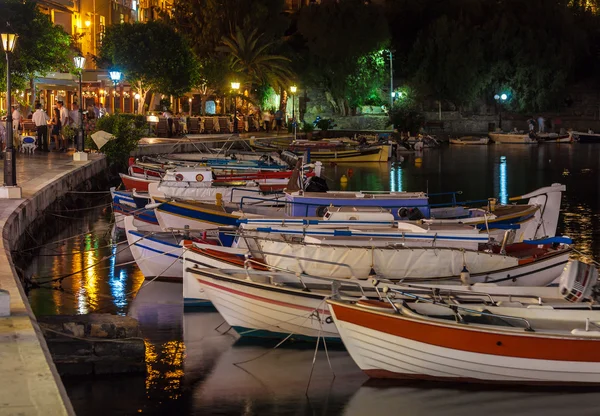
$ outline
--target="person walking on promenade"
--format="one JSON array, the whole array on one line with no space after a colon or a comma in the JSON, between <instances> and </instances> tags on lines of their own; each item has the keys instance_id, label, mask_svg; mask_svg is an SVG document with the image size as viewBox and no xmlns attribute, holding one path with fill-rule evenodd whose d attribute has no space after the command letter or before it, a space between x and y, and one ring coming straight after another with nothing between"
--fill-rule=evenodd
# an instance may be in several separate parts
<instances>
[{"instance_id":1,"label":"person walking on promenade","mask_svg":"<svg viewBox=\"0 0 600 416\"><path fill-rule=\"evenodd\" d=\"M272 117L270 112L269 111L265 111L263 114L263 120L264 128L266 132L270 132L271 128Z\"/></svg>"},{"instance_id":2,"label":"person walking on promenade","mask_svg":"<svg viewBox=\"0 0 600 416\"><path fill-rule=\"evenodd\" d=\"M283 113L281 110L277 110L277 111L275 114L275 118L277 134L279 134L280 129L282 128L283 120Z\"/></svg>"},{"instance_id":3,"label":"person walking on promenade","mask_svg":"<svg viewBox=\"0 0 600 416\"><path fill-rule=\"evenodd\" d=\"M66 138L64 132L64 128L69 125L69 112L65 106L63 101L58 101L58 108L60 112L60 120L61 124L59 137L61 145L59 150L65 152L67 147Z\"/></svg>"},{"instance_id":4,"label":"person walking on promenade","mask_svg":"<svg viewBox=\"0 0 600 416\"><path fill-rule=\"evenodd\" d=\"M51 124L52 128L51 136L54 141L55 145L55 152L60 150L59 146L60 142L61 129L62 127L60 110L57 106L53 111L53 116Z\"/></svg>"},{"instance_id":5,"label":"person walking on promenade","mask_svg":"<svg viewBox=\"0 0 600 416\"><path fill-rule=\"evenodd\" d=\"M36 124L37 138L37 146L41 151L45 152L49 152L48 145L48 124L50 120L48 116L42 109L42 105L39 103L34 106L36 110L33 115L31 120Z\"/></svg>"},{"instance_id":6,"label":"person walking on promenade","mask_svg":"<svg viewBox=\"0 0 600 416\"><path fill-rule=\"evenodd\" d=\"M540 133L544 133L545 131L545 118L541 115L540 115L537 120L538 122L538 132Z\"/></svg>"}]
</instances>

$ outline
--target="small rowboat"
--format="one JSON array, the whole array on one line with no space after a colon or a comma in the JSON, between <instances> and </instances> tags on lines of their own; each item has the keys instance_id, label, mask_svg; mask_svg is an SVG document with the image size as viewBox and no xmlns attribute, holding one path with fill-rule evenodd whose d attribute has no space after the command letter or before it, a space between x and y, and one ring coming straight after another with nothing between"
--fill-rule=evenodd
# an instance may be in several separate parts
<instances>
[{"instance_id":1,"label":"small rowboat","mask_svg":"<svg viewBox=\"0 0 600 416\"><path fill-rule=\"evenodd\" d=\"M551 321L543 314L529 308L516 306L508 309L521 309L527 318L496 313L493 305L480 311L468 305L444 304L446 313L421 307L419 302L425 298L415 296L417 304L388 298L388 302L364 300L356 302L328 300L330 311L343 342L355 362L371 378L419 379L452 382L491 383L508 383L538 385L600 385L600 357L597 353L600 343L600 332L594 323L598 320L598 310L565 311L567 315L588 317L584 319L560 319L561 311L548 309L560 317ZM590 274L588 269L582 269L583 274L597 280L597 272ZM438 307L442 303L436 302L433 306Z\"/></svg>"},{"instance_id":2,"label":"small rowboat","mask_svg":"<svg viewBox=\"0 0 600 416\"><path fill-rule=\"evenodd\" d=\"M487 145L489 142L489 138L485 137L466 136L459 138L449 138L450 144L463 145Z\"/></svg>"}]
</instances>

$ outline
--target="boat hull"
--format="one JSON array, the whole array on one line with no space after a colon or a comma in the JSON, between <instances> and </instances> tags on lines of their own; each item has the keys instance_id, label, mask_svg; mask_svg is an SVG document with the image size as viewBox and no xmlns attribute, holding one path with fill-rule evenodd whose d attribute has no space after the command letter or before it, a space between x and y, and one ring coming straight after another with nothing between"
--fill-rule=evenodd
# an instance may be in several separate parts
<instances>
[{"instance_id":1,"label":"boat hull","mask_svg":"<svg viewBox=\"0 0 600 416\"><path fill-rule=\"evenodd\" d=\"M145 278L149 279L156 278L168 280L181 281L183 277L183 262L181 258L184 248L180 246L175 238L171 238L165 233L159 236L157 233L143 233L138 231L133 225L133 217L127 217L125 220L125 227L127 240L134 258Z\"/></svg>"},{"instance_id":2,"label":"boat hull","mask_svg":"<svg viewBox=\"0 0 600 416\"><path fill-rule=\"evenodd\" d=\"M574 339L540 335L523 331L489 331L478 328L429 321L365 310L355 306L331 302L330 309L345 346L356 363L369 377L378 378L418 379L446 381L533 384L600 384L600 357L596 352L600 345L600 339Z\"/></svg>"},{"instance_id":3,"label":"boat hull","mask_svg":"<svg viewBox=\"0 0 600 416\"><path fill-rule=\"evenodd\" d=\"M195 269L186 267L186 274L188 270L197 280L203 289L206 295L228 324L234 328L240 336L278 338L284 338L292 334L292 338L304 340L313 340L320 337L332 340L339 340L339 335L325 304L326 295L314 294L300 290L294 290L288 289L282 290L272 286L233 278L228 278L221 274L213 273L208 270Z\"/></svg>"},{"instance_id":4,"label":"boat hull","mask_svg":"<svg viewBox=\"0 0 600 416\"><path fill-rule=\"evenodd\" d=\"M182 202L171 201L161 198L153 198L158 203L162 204L155 209L156 217L162 229L183 229L187 226L193 230L204 230L213 229L223 226L237 226L237 220L239 216L218 211L209 208L205 208L198 204L193 204Z\"/></svg>"},{"instance_id":5,"label":"boat hull","mask_svg":"<svg viewBox=\"0 0 600 416\"><path fill-rule=\"evenodd\" d=\"M534 138L530 138L528 134L493 133L489 133L490 138L496 143L515 144L538 144L538 140Z\"/></svg>"},{"instance_id":6,"label":"boat hull","mask_svg":"<svg viewBox=\"0 0 600 416\"><path fill-rule=\"evenodd\" d=\"M600 143L600 134L586 133L579 133L575 132L574 134L576 134L580 143Z\"/></svg>"}]
</instances>

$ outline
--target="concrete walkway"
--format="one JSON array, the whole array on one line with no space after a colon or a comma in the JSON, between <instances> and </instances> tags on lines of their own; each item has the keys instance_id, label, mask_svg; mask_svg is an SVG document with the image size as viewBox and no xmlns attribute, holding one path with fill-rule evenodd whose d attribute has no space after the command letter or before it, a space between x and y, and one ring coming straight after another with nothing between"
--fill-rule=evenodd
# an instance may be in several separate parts
<instances>
[{"instance_id":1,"label":"concrete walkway","mask_svg":"<svg viewBox=\"0 0 600 416\"><path fill-rule=\"evenodd\" d=\"M72 154L56 153L37 153L33 155L18 154L16 162L17 168L17 182L22 188L23 199L12 200L0 199L0 229L2 233L0 244L0 289L10 292L10 317L0 317L0 415L74 415L73 409L52 360L15 270L10 253L19 238L42 211L58 198L84 181L101 172L106 166L105 159L99 155L90 155L90 160L86 162L72 162ZM3 183L3 172L0 171L0 184ZM0 170L4 162L0 160Z\"/></svg>"}]
</instances>

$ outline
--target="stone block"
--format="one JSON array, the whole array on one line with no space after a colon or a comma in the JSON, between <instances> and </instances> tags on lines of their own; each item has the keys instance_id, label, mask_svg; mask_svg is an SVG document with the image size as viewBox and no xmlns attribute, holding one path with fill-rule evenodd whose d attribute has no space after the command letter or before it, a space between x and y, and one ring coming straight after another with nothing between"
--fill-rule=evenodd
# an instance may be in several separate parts
<instances>
[{"instance_id":1,"label":"stone block","mask_svg":"<svg viewBox=\"0 0 600 416\"><path fill-rule=\"evenodd\" d=\"M116 328L114 324L108 323L91 323L89 326L89 336L95 338L115 338L116 332Z\"/></svg>"},{"instance_id":2,"label":"stone block","mask_svg":"<svg viewBox=\"0 0 600 416\"><path fill-rule=\"evenodd\" d=\"M129 340L120 344L121 356L124 357L133 358L137 360L145 361L145 341L141 340Z\"/></svg>"},{"instance_id":3,"label":"stone block","mask_svg":"<svg viewBox=\"0 0 600 416\"><path fill-rule=\"evenodd\" d=\"M87 341L79 340L71 340L62 338L64 339L49 339L47 343L52 356L56 359L64 359L76 356L90 356L93 354L94 348L93 344Z\"/></svg>"},{"instance_id":4,"label":"stone block","mask_svg":"<svg viewBox=\"0 0 600 416\"><path fill-rule=\"evenodd\" d=\"M0 186L0 198L3 199L21 199L22 197L22 188L18 186Z\"/></svg>"},{"instance_id":5,"label":"stone block","mask_svg":"<svg viewBox=\"0 0 600 416\"><path fill-rule=\"evenodd\" d=\"M8 291L0 289L0 317L10 316L10 295Z\"/></svg>"},{"instance_id":6,"label":"stone block","mask_svg":"<svg viewBox=\"0 0 600 416\"><path fill-rule=\"evenodd\" d=\"M130 362L124 361L112 361L108 362L98 361L94 363L94 374L100 375L103 374L113 374L136 373L146 373L146 367L145 363Z\"/></svg>"},{"instance_id":7,"label":"stone block","mask_svg":"<svg viewBox=\"0 0 600 416\"><path fill-rule=\"evenodd\" d=\"M83 324L75 322L65 322L63 325L63 332L67 334L82 338L85 336L85 327Z\"/></svg>"},{"instance_id":8,"label":"stone block","mask_svg":"<svg viewBox=\"0 0 600 416\"><path fill-rule=\"evenodd\" d=\"M102 357L106 356L110 356L119 357L121 354L121 347L120 343L114 342L105 342L95 341L94 344L94 355Z\"/></svg>"}]
</instances>

